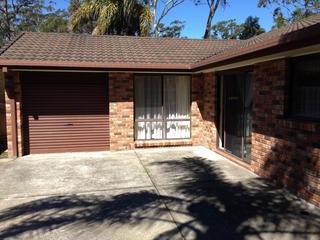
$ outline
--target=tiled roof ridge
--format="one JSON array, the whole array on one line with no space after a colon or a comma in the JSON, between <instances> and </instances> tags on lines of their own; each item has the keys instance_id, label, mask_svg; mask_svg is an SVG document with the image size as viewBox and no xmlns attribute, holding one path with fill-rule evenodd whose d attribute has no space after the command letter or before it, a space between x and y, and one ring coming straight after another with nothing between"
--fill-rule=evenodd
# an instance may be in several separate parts
<instances>
[{"instance_id":1,"label":"tiled roof ridge","mask_svg":"<svg viewBox=\"0 0 320 240\"><path fill-rule=\"evenodd\" d=\"M240 41L238 44L232 45L228 47L226 47L226 48L216 52L211 55L210 55L198 60L194 63L192 64L196 64L198 63L206 60L213 57L224 53L237 48L238 46L239 48L240 43ZM246 41L248 40L242 40L241 44L242 43Z\"/></svg>"},{"instance_id":2,"label":"tiled roof ridge","mask_svg":"<svg viewBox=\"0 0 320 240\"><path fill-rule=\"evenodd\" d=\"M0 48L0 55L1 55L7 50L17 41L27 32L22 32L19 34L11 40L5 44Z\"/></svg>"}]
</instances>

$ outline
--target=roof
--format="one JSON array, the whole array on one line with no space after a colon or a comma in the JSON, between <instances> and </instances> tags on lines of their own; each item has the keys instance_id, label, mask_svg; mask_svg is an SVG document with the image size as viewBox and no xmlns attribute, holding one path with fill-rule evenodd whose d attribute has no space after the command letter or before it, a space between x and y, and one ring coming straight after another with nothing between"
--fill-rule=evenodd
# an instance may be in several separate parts
<instances>
[{"instance_id":1,"label":"roof","mask_svg":"<svg viewBox=\"0 0 320 240\"><path fill-rule=\"evenodd\" d=\"M214 53L225 49L236 44L236 40L223 41L219 40L180 39L125 36L94 36L81 34L25 32L20 35L10 46L7 46L0 56L1 62L6 61L29 64L36 63L49 65L50 63L56 66L65 65L108 67L125 66L136 66L139 64L144 66L182 68L187 68L193 63L210 56Z\"/></svg>"},{"instance_id":2,"label":"roof","mask_svg":"<svg viewBox=\"0 0 320 240\"><path fill-rule=\"evenodd\" d=\"M259 56L320 43L320 14L318 14L280 29L274 30L260 35L244 41L232 40L215 40L160 38L125 36L98 36L64 33L36 33L26 32L17 37L16 39L0 50L0 66L49 67L94 68L123 69L149 69L197 71L229 62L252 58Z\"/></svg>"},{"instance_id":3,"label":"roof","mask_svg":"<svg viewBox=\"0 0 320 240\"><path fill-rule=\"evenodd\" d=\"M278 52L320 43L320 14L318 14L293 23L283 28L273 30L243 41L237 43L236 45L217 53L192 65L192 69L204 69L213 66L217 66L234 59L237 61L246 57L249 59L255 56L267 55L276 52Z\"/></svg>"}]
</instances>

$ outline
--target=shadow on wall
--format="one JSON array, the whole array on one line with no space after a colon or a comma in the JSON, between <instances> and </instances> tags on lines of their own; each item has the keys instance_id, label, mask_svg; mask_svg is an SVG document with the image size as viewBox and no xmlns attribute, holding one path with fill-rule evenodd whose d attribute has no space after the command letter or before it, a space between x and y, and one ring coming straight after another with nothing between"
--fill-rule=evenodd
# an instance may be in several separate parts
<instances>
[{"instance_id":1,"label":"shadow on wall","mask_svg":"<svg viewBox=\"0 0 320 240\"><path fill-rule=\"evenodd\" d=\"M320 181L319 164L320 164L319 159L320 150L314 147L313 142L306 142L298 139L289 141L286 137L283 139L275 139L276 143L271 144L271 149L264 157L263 164L260 171L261 175L271 180L281 187L285 187L295 194L309 201L319 204L316 200L316 196L320 196L320 190L319 185ZM294 136L301 136L304 134L295 132ZM270 139L270 137L266 135L265 139Z\"/></svg>"},{"instance_id":2,"label":"shadow on wall","mask_svg":"<svg viewBox=\"0 0 320 240\"><path fill-rule=\"evenodd\" d=\"M165 194L158 195L150 191L142 191L120 194L109 197L101 195L74 195L49 197L24 203L13 207L5 209L0 212L0 238L18 237L22 234L44 234L59 228L66 232L70 231L91 232L99 226L100 233L115 225L120 229L125 224L127 231L142 231L144 225L147 229L157 223L174 223L170 218L166 218L169 208L174 218L178 228L173 228L161 233L152 239L157 240L180 239L180 232L187 238L200 240L208 239L280 239L285 236L294 239L317 239L320 233L320 219L319 212L315 211L311 212L303 208L299 200L284 195L282 190L271 185L258 178L239 183L229 181L219 167L219 162L208 161L201 158L196 157L164 160L152 163L153 167L160 167L164 173L184 173L183 177L177 181L173 179L176 184L164 186ZM162 204L166 203L167 208Z\"/></svg>"},{"instance_id":3,"label":"shadow on wall","mask_svg":"<svg viewBox=\"0 0 320 240\"><path fill-rule=\"evenodd\" d=\"M285 59L281 59L255 65L254 71L254 77L253 124L253 154L252 165L254 169L258 174L271 180L278 184L287 188L291 191L307 200L319 205L320 189L320 126L319 122L315 122L288 118L285 116L288 111L289 104L290 79L288 78L290 67L289 61Z\"/></svg>"}]
</instances>

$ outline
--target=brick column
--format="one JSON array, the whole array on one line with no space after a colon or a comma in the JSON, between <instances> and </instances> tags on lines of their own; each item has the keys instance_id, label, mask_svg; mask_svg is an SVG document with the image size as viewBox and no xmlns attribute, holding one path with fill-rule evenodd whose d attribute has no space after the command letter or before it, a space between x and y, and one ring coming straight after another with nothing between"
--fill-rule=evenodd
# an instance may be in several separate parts
<instances>
[{"instance_id":1,"label":"brick column","mask_svg":"<svg viewBox=\"0 0 320 240\"><path fill-rule=\"evenodd\" d=\"M216 107L218 94L217 93L217 77L216 73L205 73L203 76L203 130L203 134L204 142L205 146L211 149L212 150L216 149L217 125L216 119L217 115L217 111Z\"/></svg>"},{"instance_id":2,"label":"brick column","mask_svg":"<svg viewBox=\"0 0 320 240\"><path fill-rule=\"evenodd\" d=\"M216 92L217 80L215 73L205 73L203 74L193 75L192 78L192 133L193 145L198 145L207 147L213 150L216 149L216 106L217 96Z\"/></svg>"},{"instance_id":3,"label":"brick column","mask_svg":"<svg viewBox=\"0 0 320 240\"><path fill-rule=\"evenodd\" d=\"M202 74L198 74L196 75L192 75L192 80L191 89L192 93L191 96L192 100L191 111L191 121L192 125L191 130L193 146L194 145L200 146L203 145L203 125L202 110L203 100L201 96L201 95L203 91L203 76Z\"/></svg>"},{"instance_id":4,"label":"brick column","mask_svg":"<svg viewBox=\"0 0 320 240\"><path fill-rule=\"evenodd\" d=\"M16 100L16 112L17 136L17 142L18 152L18 156L22 156L23 154L23 144L22 121L22 98L21 87L20 74L18 73L16 73L14 79L15 98Z\"/></svg>"},{"instance_id":5,"label":"brick column","mask_svg":"<svg viewBox=\"0 0 320 240\"><path fill-rule=\"evenodd\" d=\"M3 75L6 83L5 90L6 119L7 135L8 154L10 158L14 158L22 156L22 132L21 127L22 129L21 122L21 88L20 84L19 73L17 72L12 73L4 72Z\"/></svg>"},{"instance_id":6,"label":"brick column","mask_svg":"<svg viewBox=\"0 0 320 240\"><path fill-rule=\"evenodd\" d=\"M134 94L133 83L133 73L109 73L109 103L110 125L110 150L125 150L134 149L134 105L133 98Z\"/></svg>"}]
</instances>

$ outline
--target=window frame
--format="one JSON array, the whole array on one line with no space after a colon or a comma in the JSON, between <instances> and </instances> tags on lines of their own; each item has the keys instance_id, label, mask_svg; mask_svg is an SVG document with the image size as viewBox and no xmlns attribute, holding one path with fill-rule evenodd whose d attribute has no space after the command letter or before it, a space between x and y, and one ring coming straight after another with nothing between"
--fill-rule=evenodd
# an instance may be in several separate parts
<instances>
[{"instance_id":1,"label":"window frame","mask_svg":"<svg viewBox=\"0 0 320 240\"><path fill-rule=\"evenodd\" d=\"M287 114L285 114L287 118L304 121L315 122L320 122L320 118L316 117L300 116L296 114L296 111L294 105L294 100L293 100L296 94L295 84L295 73L296 75L295 65L299 62L303 62L304 60L308 60L314 58L319 58L320 60L320 53L315 53L317 54L310 54L302 56L294 57L289 59L289 63L288 65L289 69L287 77L288 77L288 85L287 90L288 92L287 97L288 101L285 102L289 103L287 105Z\"/></svg>"},{"instance_id":2,"label":"window frame","mask_svg":"<svg viewBox=\"0 0 320 240\"><path fill-rule=\"evenodd\" d=\"M134 94L133 98L134 112L134 141L159 141L168 140L166 141L175 140L188 140L192 138L192 111L191 113L192 107L192 75L188 74L174 74L166 73L168 74L156 73L137 73L139 74L134 74L133 79L134 83L133 88ZM161 100L162 118L158 119L136 119L136 77L140 76L159 76L161 80L161 94L162 99ZM189 81L189 111L190 117L187 119L167 119L166 115L165 102L165 83L164 76L187 76ZM162 138L140 139L137 138L136 129L137 123L141 123L142 121L146 125L147 123L160 122L162 123ZM166 127L168 122L186 122L187 120L190 124L190 132L189 137L185 138L167 138ZM145 137L147 134L147 127L145 130Z\"/></svg>"}]
</instances>

